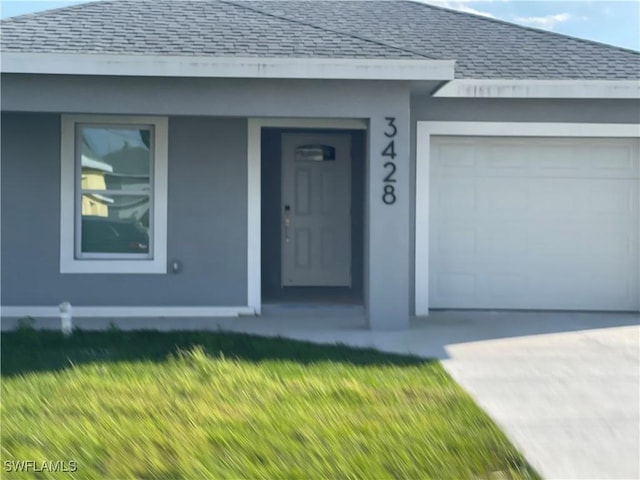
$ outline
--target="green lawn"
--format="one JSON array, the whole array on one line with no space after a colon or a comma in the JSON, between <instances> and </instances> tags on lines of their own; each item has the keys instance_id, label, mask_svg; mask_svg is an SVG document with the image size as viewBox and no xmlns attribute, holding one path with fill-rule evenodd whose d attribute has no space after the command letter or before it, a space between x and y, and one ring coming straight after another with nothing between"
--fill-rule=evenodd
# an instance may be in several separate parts
<instances>
[{"instance_id":1,"label":"green lawn","mask_svg":"<svg viewBox=\"0 0 640 480\"><path fill-rule=\"evenodd\" d=\"M2 334L2 393L1 420L2 478L94 478L98 479L153 478L249 478L482 479L510 479L539 478L493 423L448 376L437 362L364 350L236 334L192 332L77 332L68 339L57 333L26 330ZM7 473L7 461L34 460L41 470L43 461L77 461L76 473Z\"/></svg>"}]
</instances>

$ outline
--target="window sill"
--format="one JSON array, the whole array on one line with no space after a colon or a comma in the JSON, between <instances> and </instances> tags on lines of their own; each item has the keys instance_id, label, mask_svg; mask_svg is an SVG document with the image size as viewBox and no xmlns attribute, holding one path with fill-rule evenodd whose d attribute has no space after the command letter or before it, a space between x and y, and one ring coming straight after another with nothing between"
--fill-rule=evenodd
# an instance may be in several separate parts
<instances>
[{"instance_id":1,"label":"window sill","mask_svg":"<svg viewBox=\"0 0 640 480\"><path fill-rule=\"evenodd\" d=\"M60 273L93 274L167 274L167 266L165 261L155 260L73 260L60 263Z\"/></svg>"}]
</instances>

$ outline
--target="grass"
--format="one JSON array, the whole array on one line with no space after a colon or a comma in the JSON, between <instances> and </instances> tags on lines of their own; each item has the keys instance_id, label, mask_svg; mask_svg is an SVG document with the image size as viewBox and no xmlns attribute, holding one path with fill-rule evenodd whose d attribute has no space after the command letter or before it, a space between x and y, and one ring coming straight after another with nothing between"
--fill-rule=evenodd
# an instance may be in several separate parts
<instances>
[{"instance_id":1,"label":"grass","mask_svg":"<svg viewBox=\"0 0 640 480\"><path fill-rule=\"evenodd\" d=\"M496 426L448 376L437 362L406 356L387 355L375 351L234 334L193 332L77 332L67 339L56 332L39 332L27 328L2 334L2 363L1 448L4 470L8 461L77 461L76 473L3 473L2 478L94 478L99 479L154 478L249 478L484 479L535 479L539 478Z\"/></svg>"}]
</instances>

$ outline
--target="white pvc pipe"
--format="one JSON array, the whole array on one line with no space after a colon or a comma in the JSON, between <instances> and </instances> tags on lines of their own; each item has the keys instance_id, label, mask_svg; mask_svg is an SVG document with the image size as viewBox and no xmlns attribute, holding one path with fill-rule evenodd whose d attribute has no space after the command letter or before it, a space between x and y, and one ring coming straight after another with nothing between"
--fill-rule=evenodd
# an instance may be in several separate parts
<instances>
[{"instance_id":1,"label":"white pvc pipe","mask_svg":"<svg viewBox=\"0 0 640 480\"><path fill-rule=\"evenodd\" d=\"M62 333L66 336L70 335L72 332L72 307L69 302L65 301L59 305L61 324L61 329Z\"/></svg>"}]
</instances>

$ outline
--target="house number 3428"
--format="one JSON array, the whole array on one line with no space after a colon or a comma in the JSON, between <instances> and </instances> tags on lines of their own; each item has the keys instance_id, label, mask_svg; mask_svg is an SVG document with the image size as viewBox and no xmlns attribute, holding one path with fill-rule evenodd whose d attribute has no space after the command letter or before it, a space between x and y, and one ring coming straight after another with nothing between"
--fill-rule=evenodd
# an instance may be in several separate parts
<instances>
[{"instance_id":1,"label":"house number 3428","mask_svg":"<svg viewBox=\"0 0 640 480\"><path fill-rule=\"evenodd\" d=\"M383 166L387 175L383 178L383 190L382 201L389 206L396 202L396 195L394 183L396 183L396 179L394 177L396 171L395 156L396 158L395 147L395 143L394 138L397 134L398 130L395 124L395 117L385 117L388 126L384 133L385 137L391 139L382 152L382 157L389 157L390 159L385 162Z\"/></svg>"}]
</instances>

